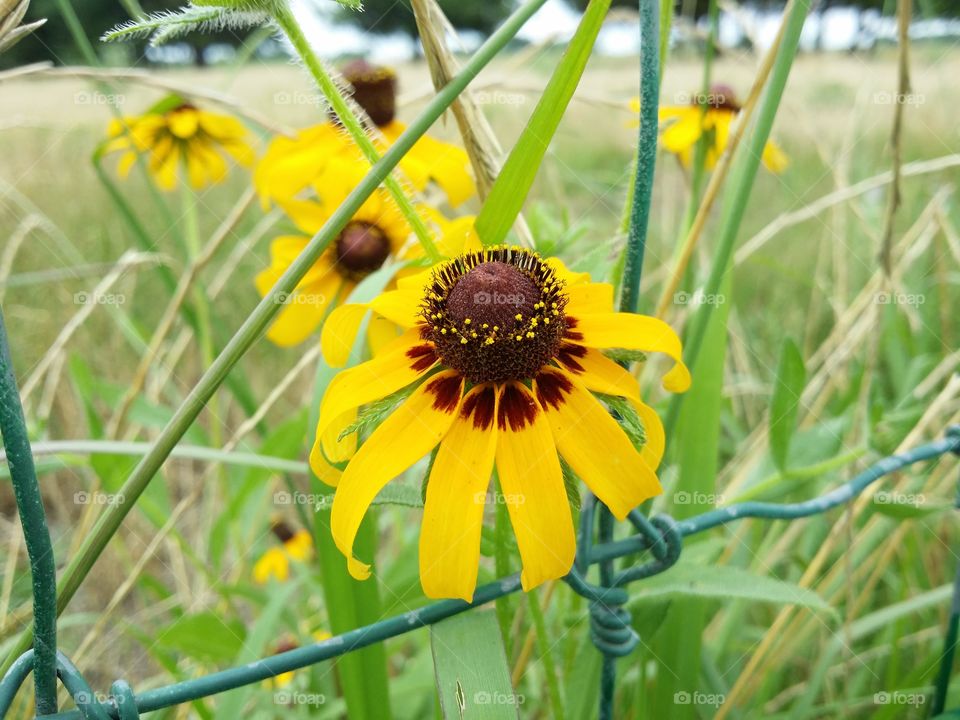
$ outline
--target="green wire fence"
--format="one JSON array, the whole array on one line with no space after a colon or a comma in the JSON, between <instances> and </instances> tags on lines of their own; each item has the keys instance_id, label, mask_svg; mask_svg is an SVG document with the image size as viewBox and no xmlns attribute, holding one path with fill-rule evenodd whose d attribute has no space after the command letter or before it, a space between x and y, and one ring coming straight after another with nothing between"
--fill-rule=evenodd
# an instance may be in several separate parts
<instances>
[{"instance_id":1,"label":"green wire fence","mask_svg":"<svg viewBox=\"0 0 960 720\"><path fill-rule=\"evenodd\" d=\"M30 559L34 593L35 647L20 656L0 682L0 719L6 715L19 688L32 671L35 679L38 715L51 718L98 720L132 720L146 713L276 677L436 623L521 590L518 573L478 588L472 603L447 599L316 643L271 656L246 665L135 694L124 680L115 681L106 696L97 696L67 656L56 650L56 600L53 555L8 349L6 332L0 315L0 423ZM882 459L850 481L825 494L804 502L788 504L747 502L713 510L679 522L667 515L648 518L635 509L628 518L636 532L627 538L612 540L612 516L588 494L581 510L576 561L565 581L572 590L590 601L591 640L604 657L600 696L600 719L612 718L617 658L630 654L639 642L625 606L629 597L625 585L667 571L680 557L684 538L745 518L792 520L823 513L854 499L871 484L910 465L952 453L960 455L960 426L954 426L939 440ZM948 687L960 615L960 575L958 571L941 669L936 683L933 713L942 712ZM77 710L56 713L57 677L77 704ZM614 560L638 554L648 555L647 561L619 569L614 568ZM595 585L586 579L591 565L600 565L600 583Z\"/></svg>"},{"instance_id":2,"label":"green wire fence","mask_svg":"<svg viewBox=\"0 0 960 720\"><path fill-rule=\"evenodd\" d=\"M129 503L107 519L62 576L59 598L54 557L2 316L0 312L0 427L29 557L33 592L32 648L27 641L0 681L0 720L5 717L25 679L33 673L37 714L46 718L68 718L134 720L143 714L221 693L325 661L444 620L521 590L518 573L477 588L473 602L446 600L292 650L198 678L136 693L124 679L113 682L107 695L98 695L57 645L56 616L75 591L84 574L75 570L93 564L129 509L194 419L202 402L183 407L134 472ZM742 519L794 520L820 514L854 499L875 481L916 463L933 460L950 453L960 454L960 426L948 428L944 438L885 458L836 489L808 501L789 504L746 502L708 511L678 522L667 514L649 518L636 509L628 518L634 534L614 540L614 519L607 509L588 493L581 508L576 560L564 582L589 602L591 640L603 657L599 697L599 718L613 718L617 658L630 654L639 642L627 610L628 584L668 571L680 557L684 538ZM640 0L642 108L632 206L621 289L621 309L632 313L637 308L656 157L659 83L659 4L653 0ZM292 288L355 210L386 177L409 147L546 0L528 0L480 49L377 164L278 284L277 291ZM270 320L274 303L268 295L201 380L190 398L207 397ZM933 715L943 713L960 623L960 566L931 710ZM77 710L57 712L58 680L74 700ZM800 1L795 14L797 33L810 3ZM599 568L597 584L587 579L593 565ZM629 557L642 560L626 566L615 561Z\"/></svg>"}]
</instances>

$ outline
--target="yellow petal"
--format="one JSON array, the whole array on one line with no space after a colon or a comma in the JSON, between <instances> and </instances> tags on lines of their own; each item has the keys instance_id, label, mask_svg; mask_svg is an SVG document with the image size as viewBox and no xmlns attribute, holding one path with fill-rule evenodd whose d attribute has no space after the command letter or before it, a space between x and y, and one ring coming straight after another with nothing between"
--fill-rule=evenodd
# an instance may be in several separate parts
<instances>
[{"instance_id":1,"label":"yellow petal","mask_svg":"<svg viewBox=\"0 0 960 720\"><path fill-rule=\"evenodd\" d=\"M446 434L457 415L461 404L464 381L455 371L445 371L437 374L425 382L379 426L360 448L345 470L336 491L331 513L331 531L335 543L348 560L348 569L354 578L361 580L369 577L369 566L353 557L353 544L364 515L377 495L389 481L406 470L432 450Z\"/></svg>"},{"instance_id":2,"label":"yellow petal","mask_svg":"<svg viewBox=\"0 0 960 720\"><path fill-rule=\"evenodd\" d=\"M661 137L663 147L670 152L677 153L690 149L699 139L702 133L702 128L699 108L691 108L688 112L678 117L678 119L664 130Z\"/></svg>"},{"instance_id":3,"label":"yellow petal","mask_svg":"<svg viewBox=\"0 0 960 720\"><path fill-rule=\"evenodd\" d=\"M167 117L167 124L171 133L175 136L181 139L191 139L196 133L199 126L199 113L195 109L189 108L182 108L169 113Z\"/></svg>"},{"instance_id":4,"label":"yellow petal","mask_svg":"<svg viewBox=\"0 0 960 720\"><path fill-rule=\"evenodd\" d=\"M316 436L311 451L309 459L311 469L318 479L332 487L336 487L342 475L341 469L333 464L348 462L356 452L357 442L357 433L352 433L341 440L340 435L357 420L358 411L355 407L345 412L328 424L322 434Z\"/></svg>"},{"instance_id":5,"label":"yellow petal","mask_svg":"<svg viewBox=\"0 0 960 720\"><path fill-rule=\"evenodd\" d=\"M568 297L567 312L576 315L581 314L610 313L614 312L614 287L608 283L589 283L575 284L566 287L564 291Z\"/></svg>"},{"instance_id":6,"label":"yellow petal","mask_svg":"<svg viewBox=\"0 0 960 720\"><path fill-rule=\"evenodd\" d=\"M333 367L341 367L346 364L350 356L360 326L369 309L367 304L349 304L339 306L333 310L324 325L321 335L321 348L325 361Z\"/></svg>"},{"instance_id":7,"label":"yellow petal","mask_svg":"<svg viewBox=\"0 0 960 720\"><path fill-rule=\"evenodd\" d=\"M656 318L629 313L611 313L607 314L586 314L575 317L568 316L567 340L595 348L619 348L649 352L663 352L675 361L674 367L663 377L663 387L672 392L685 392L690 386L690 373L682 361L682 348L679 338L669 325Z\"/></svg>"},{"instance_id":8,"label":"yellow petal","mask_svg":"<svg viewBox=\"0 0 960 720\"><path fill-rule=\"evenodd\" d=\"M646 441L640 452L641 456L652 471L656 471L659 466L663 456L665 447L665 434L662 422L655 410L640 400L630 400L631 403L637 412L644 426Z\"/></svg>"},{"instance_id":9,"label":"yellow petal","mask_svg":"<svg viewBox=\"0 0 960 720\"><path fill-rule=\"evenodd\" d=\"M590 282L590 277L588 273L575 272L568 269L564 263L559 259L554 257L544 258L544 262L553 269L558 279L562 281L568 288L581 284Z\"/></svg>"},{"instance_id":10,"label":"yellow petal","mask_svg":"<svg viewBox=\"0 0 960 720\"><path fill-rule=\"evenodd\" d=\"M419 546L420 579L425 593L430 598L458 598L471 602L475 590L479 566L481 531L487 490L493 469L497 438L496 413L499 394L492 384L476 386L464 397L459 416L441 443L428 482Z\"/></svg>"},{"instance_id":11,"label":"yellow petal","mask_svg":"<svg viewBox=\"0 0 960 720\"><path fill-rule=\"evenodd\" d=\"M575 472L618 519L624 519L629 512L647 499L661 493L662 489L656 475L633 445L624 431L605 408L571 374L545 367L533 384L538 402L545 412L558 450Z\"/></svg>"},{"instance_id":12,"label":"yellow petal","mask_svg":"<svg viewBox=\"0 0 960 720\"><path fill-rule=\"evenodd\" d=\"M322 398L316 435L321 438L328 427L347 412L396 392L415 381L436 364L436 358L432 346L423 342L416 331L408 331L393 350L366 362L338 373L331 382Z\"/></svg>"},{"instance_id":13,"label":"yellow petal","mask_svg":"<svg viewBox=\"0 0 960 720\"><path fill-rule=\"evenodd\" d=\"M198 111L198 119L200 127L206 134L220 141L239 140L245 137L247 132L243 124L235 118L229 116L203 111Z\"/></svg>"},{"instance_id":14,"label":"yellow petal","mask_svg":"<svg viewBox=\"0 0 960 720\"><path fill-rule=\"evenodd\" d=\"M253 574L254 582L258 584L266 584L272 577L281 582L285 582L289 577L289 560L287 556L281 548L274 547L267 550L258 560L254 565Z\"/></svg>"},{"instance_id":15,"label":"yellow petal","mask_svg":"<svg viewBox=\"0 0 960 720\"><path fill-rule=\"evenodd\" d=\"M396 323L382 316L377 313L373 313L370 318L367 329L367 339L369 351L371 356L375 356L387 351L399 337L401 329Z\"/></svg>"},{"instance_id":16,"label":"yellow petal","mask_svg":"<svg viewBox=\"0 0 960 720\"><path fill-rule=\"evenodd\" d=\"M305 561L311 556L313 548L312 536L305 530L299 530L290 538L284 542L284 549L291 559L299 561Z\"/></svg>"},{"instance_id":17,"label":"yellow petal","mask_svg":"<svg viewBox=\"0 0 960 720\"><path fill-rule=\"evenodd\" d=\"M276 198L277 203L300 230L312 236L326 223L330 216L325 206L318 202L313 200L282 199Z\"/></svg>"},{"instance_id":18,"label":"yellow petal","mask_svg":"<svg viewBox=\"0 0 960 720\"><path fill-rule=\"evenodd\" d=\"M339 293L343 280L333 269L328 267L325 273L316 275L309 281L298 286L293 293L277 296L276 301L283 305L267 332L267 339L281 347L292 347L306 340L322 323L330 304ZM267 296L288 266L273 264L255 277L255 285L262 296Z\"/></svg>"},{"instance_id":19,"label":"yellow petal","mask_svg":"<svg viewBox=\"0 0 960 720\"><path fill-rule=\"evenodd\" d=\"M118 173L121 178L127 178L131 169L136 162L138 157L136 153L132 151L128 151L122 155L118 163Z\"/></svg>"},{"instance_id":20,"label":"yellow petal","mask_svg":"<svg viewBox=\"0 0 960 720\"><path fill-rule=\"evenodd\" d=\"M762 156L763 163L767 169L774 173L779 174L786 170L789 164L789 160L787 156L779 146L773 140L766 143Z\"/></svg>"},{"instance_id":21,"label":"yellow petal","mask_svg":"<svg viewBox=\"0 0 960 720\"><path fill-rule=\"evenodd\" d=\"M512 382L504 387L500 400L497 419L499 433L496 454L496 463L504 499L507 505L522 561L521 583L524 590L529 590L548 580L562 577L571 569L575 553L575 537L570 508L562 476L562 472L548 421L530 391L523 384Z\"/></svg>"},{"instance_id":22,"label":"yellow petal","mask_svg":"<svg viewBox=\"0 0 960 720\"><path fill-rule=\"evenodd\" d=\"M572 343L564 343L557 353L557 362L574 375L586 388L594 392L618 396L640 401L639 383L636 378L620 365L604 355L599 350Z\"/></svg>"}]
</instances>

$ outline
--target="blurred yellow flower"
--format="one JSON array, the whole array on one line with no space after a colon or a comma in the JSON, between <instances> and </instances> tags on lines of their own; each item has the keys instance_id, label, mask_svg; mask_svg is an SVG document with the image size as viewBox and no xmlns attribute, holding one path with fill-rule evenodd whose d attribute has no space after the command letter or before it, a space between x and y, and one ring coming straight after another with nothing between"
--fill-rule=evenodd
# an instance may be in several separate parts
<instances>
[{"instance_id":1,"label":"blurred yellow flower","mask_svg":"<svg viewBox=\"0 0 960 720\"><path fill-rule=\"evenodd\" d=\"M680 340L669 326L654 318L613 311L614 287L566 269L562 263L519 248L501 247L468 252L419 275L400 280L396 291L384 293L368 307L389 316L407 332L371 360L338 373L323 396L310 463L317 476L336 487L331 516L331 532L355 579L368 578L370 566L353 556L354 540L364 515L381 488L439 446L428 479L419 548L420 580L427 596L472 599L478 572L482 520L492 471L496 467L523 564L521 582L525 590L568 573L575 554L575 533L559 459L560 455L620 520L639 504L662 491L655 473L664 449L664 430L655 412L641 400L638 380L601 351L602 347L665 353L675 361L663 381L665 389L682 393L690 384L689 372L682 362ZM358 448L357 431L345 433L361 407L406 388L413 390ZM343 365L346 338L327 338L332 334L346 334L354 305L337 310L323 329L322 347L330 365ZM623 398L645 435L640 449L594 393Z\"/></svg>"},{"instance_id":2,"label":"blurred yellow flower","mask_svg":"<svg viewBox=\"0 0 960 720\"><path fill-rule=\"evenodd\" d=\"M298 132L295 138L277 137L271 143L254 171L254 184L266 208L271 200L280 203L294 198L324 175L344 164L350 165L361 162L365 171L370 167L341 126L333 119ZM470 174L468 156L462 148L424 135L398 164L402 173L418 191L424 191L432 181L444 192L450 205L456 207L475 193L475 186ZM362 107L376 127L371 129L373 143L382 155L407 127L395 119L396 76L392 70L358 60L344 67L342 74L353 89L353 100Z\"/></svg>"},{"instance_id":3,"label":"blurred yellow flower","mask_svg":"<svg viewBox=\"0 0 960 720\"><path fill-rule=\"evenodd\" d=\"M696 144L705 134L709 141L705 162L708 169L713 169L727 145L730 126L741 108L731 88L725 85L714 85L708 94L696 93L691 98L689 104L672 106L660 106L659 119L665 126L661 134L661 143L666 150L678 156L685 168L691 165ZM769 141L765 146L762 158L763 163L770 171L778 174L784 171L789 163L788 158L776 143ZM629 105L634 112L639 112L639 99L633 99Z\"/></svg>"},{"instance_id":4,"label":"blurred yellow flower","mask_svg":"<svg viewBox=\"0 0 960 720\"><path fill-rule=\"evenodd\" d=\"M284 521L274 521L271 526L271 531L281 542L281 546L268 549L256 562L253 569L253 576L254 582L261 585L269 582L271 578L279 582L286 582L289 578L291 561L298 562L305 562L311 557L313 550L313 542L310 533L305 530L293 531Z\"/></svg>"},{"instance_id":5,"label":"blurred yellow flower","mask_svg":"<svg viewBox=\"0 0 960 720\"><path fill-rule=\"evenodd\" d=\"M122 152L118 166L121 177L126 177L140 154L148 154L148 169L158 186L165 190L172 190L176 185L179 168L185 168L189 184L196 189L221 182L228 173L228 157L245 166L250 165L254 157L253 149L247 141L247 130L236 118L201 110L178 96L168 96L141 116L129 116L112 120L108 128L108 139L103 148L103 153Z\"/></svg>"}]
</instances>

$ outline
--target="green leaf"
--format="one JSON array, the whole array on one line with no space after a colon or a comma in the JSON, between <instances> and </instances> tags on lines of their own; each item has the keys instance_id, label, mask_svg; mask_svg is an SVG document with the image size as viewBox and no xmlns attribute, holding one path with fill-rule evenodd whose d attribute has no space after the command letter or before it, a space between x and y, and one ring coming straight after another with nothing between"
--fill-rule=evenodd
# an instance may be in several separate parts
<instances>
[{"instance_id":1,"label":"green leaf","mask_svg":"<svg viewBox=\"0 0 960 720\"><path fill-rule=\"evenodd\" d=\"M464 718L479 720L516 719L524 696L515 694L511 684L510 673L495 613L486 609L459 614L431 627L431 644L436 682L443 718L447 720L460 720Z\"/></svg>"},{"instance_id":2,"label":"green leaf","mask_svg":"<svg viewBox=\"0 0 960 720\"><path fill-rule=\"evenodd\" d=\"M777 468L782 471L786 470L790 443L795 431L800 398L805 384L805 371L803 359L799 349L791 339L786 338L782 347L770 407L770 426L769 433L771 454Z\"/></svg>"},{"instance_id":3,"label":"green leaf","mask_svg":"<svg viewBox=\"0 0 960 720\"><path fill-rule=\"evenodd\" d=\"M242 622L237 619L225 619L211 611L180 617L157 635L157 643L198 661L214 664L222 664L232 661L243 648L246 632Z\"/></svg>"},{"instance_id":4,"label":"green leaf","mask_svg":"<svg viewBox=\"0 0 960 720\"><path fill-rule=\"evenodd\" d=\"M497 245L504 242L526 199L550 142L577 87L610 4L612 0L591 0L571 41L550 80L537 106L499 174L476 220L475 229L484 245Z\"/></svg>"},{"instance_id":5,"label":"green leaf","mask_svg":"<svg viewBox=\"0 0 960 720\"><path fill-rule=\"evenodd\" d=\"M238 10L215 6L201 7L185 6L176 11L165 11L152 14L144 18L132 20L117 26L105 33L100 39L104 42L127 40L150 37L150 45L156 46L192 31L213 32L224 30L241 30L254 26L265 25L269 20L269 14L260 11Z\"/></svg>"},{"instance_id":6,"label":"green leaf","mask_svg":"<svg viewBox=\"0 0 960 720\"><path fill-rule=\"evenodd\" d=\"M641 450L646 443L646 430L642 421L633 405L625 398L597 393L598 398L602 400L609 408L615 412L615 418L623 429L637 450Z\"/></svg>"},{"instance_id":7,"label":"green leaf","mask_svg":"<svg viewBox=\"0 0 960 720\"><path fill-rule=\"evenodd\" d=\"M402 389L365 407L359 414L357 420L342 431L338 439L342 439L355 432L361 432L369 428L374 428L385 420L413 391L418 386L416 382Z\"/></svg>"},{"instance_id":8,"label":"green leaf","mask_svg":"<svg viewBox=\"0 0 960 720\"><path fill-rule=\"evenodd\" d=\"M652 601L659 602L665 597L680 596L717 599L725 601L739 599L783 605L798 605L825 612L835 612L816 592L794 584L732 566L718 565L705 565L681 561L675 566L662 574L647 579L627 605L632 609L639 608Z\"/></svg>"},{"instance_id":9,"label":"green leaf","mask_svg":"<svg viewBox=\"0 0 960 720\"><path fill-rule=\"evenodd\" d=\"M641 362L646 360L647 354L643 352L635 350L613 348L613 349L604 349L603 354L618 363L626 363Z\"/></svg>"}]
</instances>

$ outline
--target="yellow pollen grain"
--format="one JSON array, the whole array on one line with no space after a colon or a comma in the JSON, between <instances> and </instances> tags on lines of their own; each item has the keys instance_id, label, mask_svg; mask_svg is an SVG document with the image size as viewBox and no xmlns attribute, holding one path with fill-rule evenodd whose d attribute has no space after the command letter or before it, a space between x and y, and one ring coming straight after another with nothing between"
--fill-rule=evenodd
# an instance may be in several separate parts
<instances>
[{"instance_id":1,"label":"yellow pollen grain","mask_svg":"<svg viewBox=\"0 0 960 720\"><path fill-rule=\"evenodd\" d=\"M487 339L486 337L485 344L487 345L491 345L494 343L494 339L490 337L488 337Z\"/></svg>"},{"instance_id":2,"label":"yellow pollen grain","mask_svg":"<svg viewBox=\"0 0 960 720\"><path fill-rule=\"evenodd\" d=\"M467 338L463 337L461 339L461 344L467 344L468 341Z\"/></svg>"},{"instance_id":3,"label":"yellow pollen grain","mask_svg":"<svg viewBox=\"0 0 960 720\"><path fill-rule=\"evenodd\" d=\"M470 325L471 324L471 320L470 318L466 318L464 321L465 326L466 325Z\"/></svg>"},{"instance_id":4,"label":"yellow pollen grain","mask_svg":"<svg viewBox=\"0 0 960 720\"><path fill-rule=\"evenodd\" d=\"M549 325L550 323L550 318L544 318L543 320L544 324Z\"/></svg>"},{"instance_id":5,"label":"yellow pollen grain","mask_svg":"<svg viewBox=\"0 0 960 720\"><path fill-rule=\"evenodd\" d=\"M447 334L447 330L446 328L442 328L440 333L444 335Z\"/></svg>"},{"instance_id":6,"label":"yellow pollen grain","mask_svg":"<svg viewBox=\"0 0 960 720\"><path fill-rule=\"evenodd\" d=\"M528 339L529 338L533 338L535 337L535 333L531 331L528 331L526 335Z\"/></svg>"},{"instance_id":7,"label":"yellow pollen grain","mask_svg":"<svg viewBox=\"0 0 960 720\"><path fill-rule=\"evenodd\" d=\"M515 319L519 321L522 320L523 317L521 313L518 313L515 317Z\"/></svg>"},{"instance_id":8,"label":"yellow pollen grain","mask_svg":"<svg viewBox=\"0 0 960 720\"><path fill-rule=\"evenodd\" d=\"M516 339L518 341L522 340L522 336L517 334Z\"/></svg>"},{"instance_id":9,"label":"yellow pollen grain","mask_svg":"<svg viewBox=\"0 0 960 720\"><path fill-rule=\"evenodd\" d=\"M482 329L488 329L489 327L489 325L487 323L483 323L482 325Z\"/></svg>"}]
</instances>

